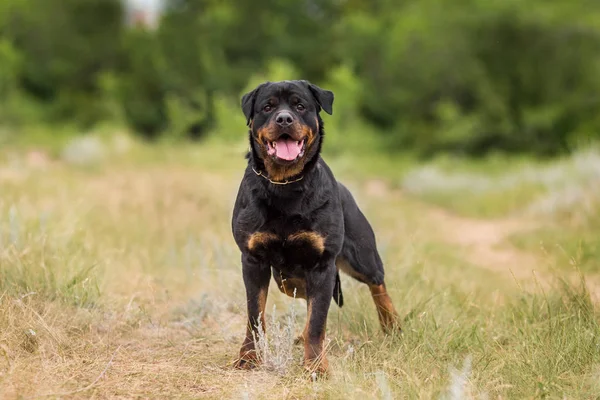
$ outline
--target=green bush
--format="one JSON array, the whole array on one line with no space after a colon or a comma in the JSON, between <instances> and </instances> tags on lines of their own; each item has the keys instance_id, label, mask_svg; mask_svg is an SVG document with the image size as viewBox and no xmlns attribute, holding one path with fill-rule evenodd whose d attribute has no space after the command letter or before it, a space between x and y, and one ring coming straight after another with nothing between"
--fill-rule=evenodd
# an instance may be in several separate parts
<instances>
[{"instance_id":1,"label":"green bush","mask_svg":"<svg viewBox=\"0 0 600 400\"><path fill-rule=\"evenodd\" d=\"M586 15L600 11L598 6L583 7L560 1L536 2L469 0L454 3L435 0L407 3L373 14L355 13L346 19L344 27L351 51L344 50L348 62L355 61L365 90L360 100L362 114L389 134L398 148L412 148L427 154L449 150L463 153L480 154L490 150L524 151L540 154L552 154L566 150L575 139L583 135L598 135L600 126L596 117L599 101L596 94L600 88L600 30L585 22Z\"/></svg>"},{"instance_id":2,"label":"green bush","mask_svg":"<svg viewBox=\"0 0 600 400\"><path fill-rule=\"evenodd\" d=\"M99 113L98 77L102 72L116 67L119 54L119 39L123 29L122 24L123 16L121 2L117 0L20 0L20 7L8 8L9 12L3 36L7 37L17 49L22 60L18 76L21 89L32 97L36 101L43 103L48 110L47 116L49 120L62 120L69 119L78 120L85 126L101 120L104 116Z\"/></svg>"},{"instance_id":3,"label":"green bush","mask_svg":"<svg viewBox=\"0 0 600 400\"><path fill-rule=\"evenodd\" d=\"M444 152L477 156L496 151L555 155L600 138L600 29L596 22L600 16L600 4L555 0L479 0L333 1L321 0L302 3L288 0L241 1L169 0L158 28L125 25L125 11L120 0L4 0L0 6L0 89L1 100L0 124L72 122L87 128L105 120L123 121L143 137L203 138L208 132L226 130L222 137L228 137L233 126L226 107L239 104L240 95L260 78L274 78L273 67L278 63L290 69L281 79L303 78L336 90L336 113L329 119L339 145L354 147L364 141L394 151L409 151L426 156ZM368 131L369 135L353 135L350 131Z\"/></svg>"},{"instance_id":4,"label":"green bush","mask_svg":"<svg viewBox=\"0 0 600 400\"><path fill-rule=\"evenodd\" d=\"M142 30L133 30L126 35L123 46L127 55L125 60L120 78L120 92L121 102L126 120L133 130L148 137L156 137L167 128L167 116L166 89L161 78L164 76L165 62L156 45L152 35Z\"/></svg>"}]
</instances>

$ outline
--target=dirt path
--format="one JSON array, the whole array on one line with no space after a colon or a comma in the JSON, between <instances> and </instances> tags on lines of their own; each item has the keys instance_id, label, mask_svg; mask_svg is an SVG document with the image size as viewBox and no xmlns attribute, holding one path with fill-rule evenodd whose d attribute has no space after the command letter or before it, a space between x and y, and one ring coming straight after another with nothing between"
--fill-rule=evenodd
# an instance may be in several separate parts
<instances>
[{"instance_id":1,"label":"dirt path","mask_svg":"<svg viewBox=\"0 0 600 400\"><path fill-rule=\"evenodd\" d=\"M518 279L532 278L532 273L537 270L542 262L535 254L522 251L507 243L507 239L512 235L534 229L537 225L533 222L507 219L497 220L482 220L467 218L455 215L445 210L431 207L428 216L430 220L437 228L437 234L443 241L463 247L461 253L468 262L474 265L504 274L509 274Z\"/></svg>"},{"instance_id":2,"label":"dirt path","mask_svg":"<svg viewBox=\"0 0 600 400\"><path fill-rule=\"evenodd\" d=\"M476 266L494 271L507 278L514 280L524 289L548 288L557 277L551 270L551 261L530 252L521 251L509 242L509 237L515 234L528 232L540 227L535 221L519 219L495 219L486 220L467 218L450 213L446 210L430 206L429 217L431 222L437 226L439 238L448 243L458 245L465 260ZM600 301L600 281L597 276L586 275L586 283L592 298L596 301ZM560 270L563 278L575 284L581 279L575 271Z\"/></svg>"},{"instance_id":3,"label":"dirt path","mask_svg":"<svg viewBox=\"0 0 600 400\"><path fill-rule=\"evenodd\" d=\"M512 235L535 230L541 226L539 222L531 220L509 218L497 219L477 219L460 216L440 207L429 204L422 204L427 210L426 214L430 222L434 227L438 239L455 246L463 258L470 264L496 272L505 278L515 281L521 286L528 289L532 289L539 286L546 287L551 285L556 276L551 274L551 262L538 255L518 249L508 241ZM406 197L401 190L390 190L383 181L373 180L366 183L366 190L369 195L376 196L392 195ZM596 301L600 301L600 280L598 276L586 276L586 282L591 295ZM563 278L576 283L580 277L573 271L564 271Z\"/></svg>"}]
</instances>

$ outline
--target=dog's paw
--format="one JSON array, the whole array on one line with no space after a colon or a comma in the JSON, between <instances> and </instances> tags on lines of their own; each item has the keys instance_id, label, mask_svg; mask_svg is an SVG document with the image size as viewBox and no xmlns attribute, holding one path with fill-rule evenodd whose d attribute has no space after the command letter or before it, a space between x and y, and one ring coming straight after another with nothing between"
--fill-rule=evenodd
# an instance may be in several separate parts
<instances>
[{"instance_id":1,"label":"dog's paw","mask_svg":"<svg viewBox=\"0 0 600 400\"><path fill-rule=\"evenodd\" d=\"M401 321L400 317L396 314L393 315L389 317L383 327L384 332L388 335L397 336L401 336L403 332Z\"/></svg>"},{"instance_id":2,"label":"dog's paw","mask_svg":"<svg viewBox=\"0 0 600 400\"><path fill-rule=\"evenodd\" d=\"M402 335L403 331L399 321L391 321L381 326L384 333L385 334L391 336L398 336Z\"/></svg>"},{"instance_id":3,"label":"dog's paw","mask_svg":"<svg viewBox=\"0 0 600 400\"><path fill-rule=\"evenodd\" d=\"M314 360L304 360L304 371L308 376L310 380L319 380L328 378L330 374L327 358L321 358Z\"/></svg>"},{"instance_id":4,"label":"dog's paw","mask_svg":"<svg viewBox=\"0 0 600 400\"><path fill-rule=\"evenodd\" d=\"M241 356L233 363L233 368L243 370L250 370L255 368L259 365L259 361L257 356L255 352L250 352Z\"/></svg>"},{"instance_id":5,"label":"dog's paw","mask_svg":"<svg viewBox=\"0 0 600 400\"><path fill-rule=\"evenodd\" d=\"M402 334L401 319L399 315L395 311L391 312L384 311L380 313L380 323L382 331L387 335L395 336L399 336Z\"/></svg>"}]
</instances>

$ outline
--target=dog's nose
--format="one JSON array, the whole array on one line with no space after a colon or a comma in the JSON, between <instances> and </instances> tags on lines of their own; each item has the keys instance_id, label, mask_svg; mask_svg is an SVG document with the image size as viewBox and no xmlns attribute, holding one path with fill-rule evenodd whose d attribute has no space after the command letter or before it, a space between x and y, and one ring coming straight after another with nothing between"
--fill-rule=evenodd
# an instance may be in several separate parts
<instances>
[{"instance_id":1,"label":"dog's nose","mask_svg":"<svg viewBox=\"0 0 600 400\"><path fill-rule=\"evenodd\" d=\"M291 113L287 111L283 111L277 115L276 120L275 122L280 126L285 127L290 126L293 122L293 117Z\"/></svg>"}]
</instances>

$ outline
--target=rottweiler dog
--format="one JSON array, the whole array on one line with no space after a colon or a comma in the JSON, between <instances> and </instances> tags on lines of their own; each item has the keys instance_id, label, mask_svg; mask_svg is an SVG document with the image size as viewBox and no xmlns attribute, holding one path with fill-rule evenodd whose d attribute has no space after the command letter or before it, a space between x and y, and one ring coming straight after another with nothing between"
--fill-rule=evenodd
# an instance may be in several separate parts
<instances>
[{"instance_id":1,"label":"rottweiler dog","mask_svg":"<svg viewBox=\"0 0 600 400\"><path fill-rule=\"evenodd\" d=\"M343 301L339 270L369 286L383 332L400 331L398 315L386 290L383 264L377 249L374 232L347 188L336 180L332 172L320 155L324 137L324 126L320 111L332 114L334 94L305 80L264 82L241 98L241 107L249 127L250 148L247 156L248 164L242 179L234 206L232 221L233 236L241 252L242 269L247 299L247 331L235 367L245 369L253 368L258 361L254 343L259 327L265 328L265 308L271 275L280 290L287 295L305 299L307 303L307 322L301 337L304 344L304 366L310 372L327 373L328 365L324 352L324 343L327 316L332 298L341 308Z\"/></svg>"}]
</instances>

